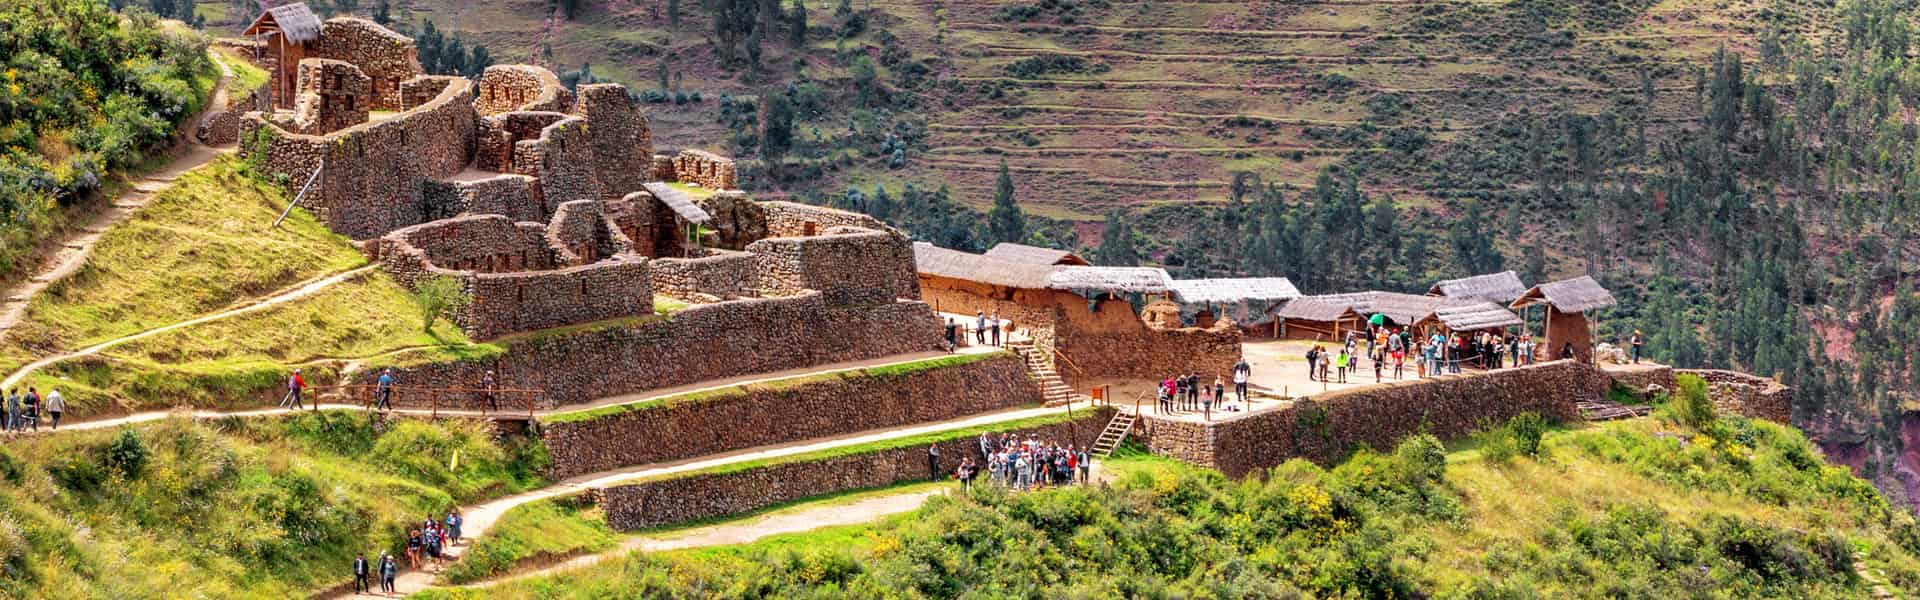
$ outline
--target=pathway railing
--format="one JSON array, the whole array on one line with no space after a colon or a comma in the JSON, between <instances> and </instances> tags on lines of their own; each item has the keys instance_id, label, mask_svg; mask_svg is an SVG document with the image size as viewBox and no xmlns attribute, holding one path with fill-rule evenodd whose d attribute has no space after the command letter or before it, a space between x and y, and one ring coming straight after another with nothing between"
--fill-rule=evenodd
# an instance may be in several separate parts
<instances>
[{"instance_id":1,"label":"pathway railing","mask_svg":"<svg viewBox=\"0 0 1920 600\"><path fill-rule=\"evenodd\" d=\"M484 415L503 414L523 414L532 419L544 396L544 390L521 388L487 388L392 385L387 388L387 409L400 408L415 410L426 408L432 417L437 417L440 410L478 412ZM380 405L383 390L378 384L348 384L309 387L306 393L317 399L313 404L317 408L319 397L332 396L370 410Z\"/></svg>"}]
</instances>

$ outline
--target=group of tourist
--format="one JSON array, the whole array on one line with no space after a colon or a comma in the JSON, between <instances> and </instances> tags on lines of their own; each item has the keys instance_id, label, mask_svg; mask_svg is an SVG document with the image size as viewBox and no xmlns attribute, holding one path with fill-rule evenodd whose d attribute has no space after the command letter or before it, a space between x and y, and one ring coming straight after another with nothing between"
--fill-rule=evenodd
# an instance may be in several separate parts
<instances>
[{"instance_id":1,"label":"group of tourist","mask_svg":"<svg viewBox=\"0 0 1920 600\"><path fill-rule=\"evenodd\" d=\"M993 435L983 432L978 441L981 460L969 456L963 459L954 476L969 488L984 466L990 482L1017 490L1024 491L1047 487L1089 482L1092 458L1088 448L1041 440L1031 434L1022 439L1012 434ZM938 449L937 445L929 447L930 461L937 461Z\"/></svg>"},{"instance_id":2,"label":"group of tourist","mask_svg":"<svg viewBox=\"0 0 1920 600\"><path fill-rule=\"evenodd\" d=\"M971 331L974 346L1004 346L1005 340L1003 333L1011 334L1009 322L1001 318L997 311L990 315L983 311L977 311ZM945 320L944 341L947 351L954 351L963 343L969 330L968 326L950 317Z\"/></svg>"},{"instance_id":3,"label":"group of tourist","mask_svg":"<svg viewBox=\"0 0 1920 600\"><path fill-rule=\"evenodd\" d=\"M1204 418L1210 420L1212 411L1216 405L1223 411L1238 412L1246 406L1248 395L1248 385L1251 375L1251 367L1244 359L1233 366L1234 400L1239 401L1239 406L1230 405L1224 379L1217 374L1209 385L1198 374L1180 374L1162 380L1157 391L1157 414L1173 414L1181 412L1201 412Z\"/></svg>"},{"instance_id":4,"label":"group of tourist","mask_svg":"<svg viewBox=\"0 0 1920 600\"><path fill-rule=\"evenodd\" d=\"M1418 377L1460 373L1463 365L1485 370L1534 364L1539 350L1530 334L1515 335L1494 331L1435 333L1419 339L1406 329L1371 326L1366 332L1351 331L1337 350L1330 350L1323 344L1315 344L1306 354L1310 380L1332 383L1348 383L1348 373L1358 374L1360 356L1365 356L1371 363L1376 383L1386 379L1389 368L1393 379L1403 379L1410 358L1414 361ZM1558 358L1573 358L1573 346L1568 343Z\"/></svg>"},{"instance_id":5,"label":"group of tourist","mask_svg":"<svg viewBox=\"0 0 1920 600\"><path fill-rule=\"evenodd\" d=\"M368 401L368 410L389 411L393 410L392 399L398 377L391 368L384 368L376 379L373 397ZM287 393L279 405L280 408L290 410L303 410L305 406L303 400L304 392L307 386L299 369L294 369L289 375L286 382ZM499 412L497 379L493 370L487 370L482 379L478 393L478 402L491 412Z\"/></svg>"},{"instance_id":6,"label":"group of tourist","mask_svg":"<svg viewBox=\"0 0 1920 600\"><path fill-rule=\"evenodd\" d=\"M42 410L50 419L51 428L57 430L62 416L66 411L65 399L58 389L50 389L46 396L42 397L35 387L29 387L23 395L18 388L5 392L4 430L11 436L31 430L37 432Z\"/></svg>"},{"instance_id":7,"label":"group of tourist","mask_svg":"<svg viewBox=\"0 0 1920 600\"><path fill-rule=\"evenodd\" d=\"M429 515L416 527L409 530L404 551L409 569L420 570L423 564L430 565L436 573L441 569L445 549L454 545L462 539L461 529L465 518L455 509L449 509L442 520L437 520ZM353 565L356 593L368 593L370 578L378 576L381 594L397 595L396 580L399 570L398 560L389 552L383 551L376 562L370 564L363 554L357 555Z\"/></svg>"}]
</instances>

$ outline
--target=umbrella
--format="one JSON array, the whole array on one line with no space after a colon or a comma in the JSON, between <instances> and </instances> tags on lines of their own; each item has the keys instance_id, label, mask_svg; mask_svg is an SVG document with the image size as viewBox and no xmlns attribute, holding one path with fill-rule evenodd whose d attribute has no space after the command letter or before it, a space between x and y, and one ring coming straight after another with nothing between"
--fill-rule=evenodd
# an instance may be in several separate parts
<instances>
[{"instance_id":1,"label":"umbrella","mask_svg":"<svg viewBox=\"0 0 1920 600\"><path fill-rule=\"evenodd\" d=\"M1385 316L1381 313L1374 313L1368 320L1369 324L1376 326L1382 326L1385 321Z\"/></svg>"}]
</instances>

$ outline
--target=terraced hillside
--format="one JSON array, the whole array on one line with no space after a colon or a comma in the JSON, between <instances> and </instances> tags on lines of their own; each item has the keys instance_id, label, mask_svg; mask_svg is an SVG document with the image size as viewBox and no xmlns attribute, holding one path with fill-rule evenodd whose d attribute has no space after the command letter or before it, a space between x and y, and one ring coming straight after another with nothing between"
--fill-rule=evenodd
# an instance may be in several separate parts
<instances>
[{"instance_id":1,"label":"terraced hillside","mask_svg":"<svg viewBox=\"0 0 1920 600\"><path fill-rule=\"evenodd\" d=\"M1226 200L1237 172L1253 173L1263 182L1308 185L1324 167L1385 154L1390 164L1367 171L1364 188L1395 193L1401 201L1514 189L1509 182L1427 172L1401 153L1452 154L1452 145L1484 144L1519 114L1592 114L1651 139L1698 118L1695 70L1719 47L1758 56L1761 30L1780 25L1813 33L1826 10L1786 1L1431 1L1143 2L1047 0L1031 4L883 0L851 4L864 18L858 34L850 37L832 1L808 2L809 44L796 52L784 39L763 43L762 73L721 69L711 19L698 3L683 2L678 28L670 26L666 1L585 2L573 18L548 21L545 0L474 2L400 0L394 14L462 32L503 58L541 60L549 46L556 70L590 64L593 74L654 88L663 59L677 89L704 91L702 102L655 104L656 136L666 144L737 152L716 99L721 92L741 96L799 79L831 88L848 85L845 52L870 54L895 98L878 118L838 103L818 113L801 112L795 138L820 141L806 158L826 165L823 189L910 181L950 185L961 203L986 206L1002 158L1017 177L1024 209L1041 215L1097 221L1109 208ZM849 130L887 121L909 146L904 167L894 168ZM901 84L904 70L924 64L932 83L917 89Z\"/></svg>"}]
</instances>

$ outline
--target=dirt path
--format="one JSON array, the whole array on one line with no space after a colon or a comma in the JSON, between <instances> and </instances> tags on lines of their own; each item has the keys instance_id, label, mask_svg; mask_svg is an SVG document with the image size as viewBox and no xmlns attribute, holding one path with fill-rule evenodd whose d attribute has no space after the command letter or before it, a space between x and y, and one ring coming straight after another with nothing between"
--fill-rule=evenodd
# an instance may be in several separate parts
<instances>
[{"instance_id":1,"label":"dirt path","mask_svg":"<svg viewBox=\"0 0 1920 600\"><path fill-rule=\"evenodd\" d=\"M470 584L464 587L485 588L524 579L551 575L585 568L638 551L655 552L749 543L773 535L804 532L826 527L874 522L886 516L917 510L930 496L946 493L945 488L872 497L849 503L824 505L774 513L751 519L696 528L653 536L640 536L628 539L613 550L574 558L549 567Z\"/></svg>"},{"instance_id":2,"label":"dirt path","mask_svg":"<svg viewBox=\"0 0 1920 600\"><path fill-rule=\"evenodd\" d=\"M226 88L233 75L231 68L216 55L210 55L222 71L205 110L183 123L185 150L157 169L144 175L128 190L117 195L105 209L100 211L79 228L68 233L57 244L57 250L47 255L29 278L12 286L0 301L0 335L4 335L22 320L32 299L52 285L78 271L104 233L113 226L125 220L173 183L180 175L205 164L220 154L231 151L201 145L195 137L194 129L213 107L224 106Z\"/></svg>"},{"instance_id":3,"label":"dirt path","mask_svg":"<svg viewBox=\"0 0 1920 600\"><path fill-rule=\"evenodd\" d=\"M71 352L42 358L26 365L0 382L0 389L11 389L34 371L60 361L92 355L119 345L186 327L224 319L254 312L310 296L331 286L370 272L375 266L369 265L305 282L290 290L241 306L113 339Z\"/></svg>"},{"instance_id":4,"label":"dirt path","mask_svg":"<svg viewBox=\"0 0 1920 600\"><path fill-rule=\"evenodd\" d=\"M580 476L540 489L460 509L466 520L462 533L471 539L479 539L508 511L520 505L607 486L625 480L695 471L723 465L804 454L834 448L1053 414L1064 410L1059 408L1036 408L996 412L944 421L766 446L675 462L646 465ZM400 574L395 583L401 595L411 594L434 586L434 573L422 571L411 571ZM450 549L449 555L456 559L471 546L466 545ZM717 540L726 535L741 536L752 532L713 533ZM336 598L350 598L356 595L349 592L330 596Z\"/></svg>"}]
</instances>

